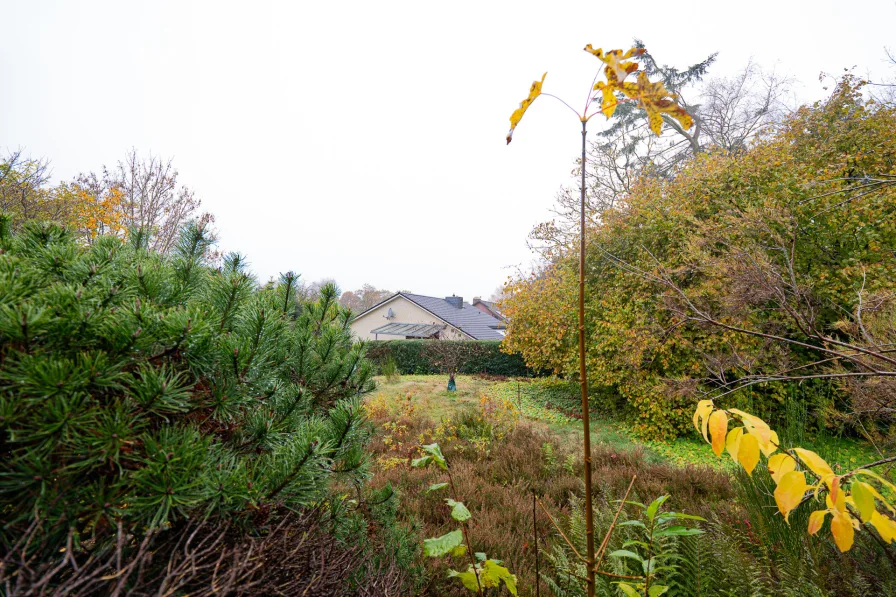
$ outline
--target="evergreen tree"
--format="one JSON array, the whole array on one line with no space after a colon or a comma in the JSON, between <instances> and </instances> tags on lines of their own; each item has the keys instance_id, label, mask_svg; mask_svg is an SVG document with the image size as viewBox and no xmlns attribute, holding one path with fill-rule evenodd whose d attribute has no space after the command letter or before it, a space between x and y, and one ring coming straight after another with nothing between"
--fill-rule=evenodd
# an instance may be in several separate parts
<instances>
[{"instance_id":1,"label":"evergreen tree","mask_svg":"<svg viewBox=\"0 0 896 597\"><path fill-rule=\"evenodd\" d=\"M152 529L164 529L186 517L217 516L239 521L281 505L293 509L322 502L333 479L365 475L364 443L368 432L359 405L360 397L374 387L364 345L352 342L349 311L339 306L335 286L325 286L314 304L297 299L297 276L289 271L277 284L261 290L239 254L228 255L218 270L206 262L212 243L208 231L195 223L185 228L175 249L165 256L147 250L144 235L133 233L128 241L104 236L88 247L78 245L63 228L37 223L12 236L7 218L0 218L0 514L0 551L8 550L34 521L46 521L35 544L57 553L73 530L76 542L97 547L114 539L119 525L135 538Z\"/></svg>"}]
</instances>

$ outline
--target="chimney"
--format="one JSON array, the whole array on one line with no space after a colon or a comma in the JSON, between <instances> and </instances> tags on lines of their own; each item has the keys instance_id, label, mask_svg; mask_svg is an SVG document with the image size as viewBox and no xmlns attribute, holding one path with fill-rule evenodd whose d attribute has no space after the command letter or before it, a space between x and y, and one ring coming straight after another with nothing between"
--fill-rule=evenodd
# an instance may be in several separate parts
<instances>
[{"instance_id":1,"label":"chimney","mask_svg":"<svg viewBox=\"0 0 896 597\"><path fill-rule=\"evenodd\" d=\"M464 298L452 295L451 297L445 297L445 301L454 307L458 309L463 309L463 299Z\"/></svg>"},{"instance_id":2,"label":"chimney","mask_svg":"<svg viewBox=\"0 0 896 597\"><path fill-rule=\"evenodd\" d=\"M475 296L477 297L474 297L471 304L474 306L478 303L481 302L481 297Z\"/></svg>"}]
</instances>

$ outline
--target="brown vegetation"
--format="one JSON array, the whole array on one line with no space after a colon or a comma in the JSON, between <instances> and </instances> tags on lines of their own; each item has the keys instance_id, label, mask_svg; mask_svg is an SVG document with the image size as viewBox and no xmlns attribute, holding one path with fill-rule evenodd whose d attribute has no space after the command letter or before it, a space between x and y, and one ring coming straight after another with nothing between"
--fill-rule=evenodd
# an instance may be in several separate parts
<instances>
[{"instance_id":1,"label":"brown vegetation","mask_svg":"<svg viewBox=\"0 0 896 597\"><path fill-rule=\"evenodd\" d=\"M519 578L519 587L531 587L534 595L535 561L532 515L532 491L561 520L571 515L570 497L583 494L581 452L572 438L560 438L545 426L515 419L512 404L493 405L494 398L483 397L477 406L466 405L449 418L434 422L423 409L417 408L413 394L389 398L382 393L368 402L368 411L378 431L368 447L376 458L374 487L379 488L391 484L400 494L399 523L418 529L420 537L438 536L452 529L447 507L438 492L426 494L426 488L439 480L437 471L410 468L410 460L420 455L416 446L437 440L452 468L457 492L471 512L470 539L474 550L502 560ZM731 511L733 492L726 474L707 468L695 467L680 468L652 462L641 449L620 450L602 442L594 446L593 459L596 503L611 507L607 502L623 493L636 472L638 477L633 490L634 499L647 499L671 492L671 507L694 514L709 514L711 510L722 516ZM423 595L465 595L463 587L445 579L452 562L434 559L426 562L429 575ZM557 540L556 531L541 511L537 517L542 572L546 571L546 553ZM549 594L546 586L542 584L542 594ZM453 567L464 568L460 560Z\"/></svg>"}]
</instances>

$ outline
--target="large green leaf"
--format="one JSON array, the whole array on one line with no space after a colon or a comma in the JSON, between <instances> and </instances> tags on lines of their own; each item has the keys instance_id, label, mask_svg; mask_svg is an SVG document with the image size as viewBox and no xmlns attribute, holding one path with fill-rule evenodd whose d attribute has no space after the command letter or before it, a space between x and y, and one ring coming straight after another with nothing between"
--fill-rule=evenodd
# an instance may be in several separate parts
<instances>
[{"instance_id":1,"label":"large green leaf","mask_svg":"<svg viewBox=\"0 0 896 597\"><path fill-rule=\"evenodd\" d=\"M452 518L460 522L465 522L471 518L471 513L462 502L459 502L449 498L445 500L449 507L451 507L451 514Z\"/></svg>"},{"instance_id":2,"label":"large green leaf","mask_svg":"<svg viewBox=\"0 0 896 597\"><path fill-rule=\"evenodd\" d=\"M660 497L655 500L647 507L646 512L646 517L652 522L659 508L670 496L669 495L665 495Z\"/></svg>"},{"instance_id":3,"label":"large green leaf","mask_svg":"<svg viewBox=\"0 0 896 597\"><path fill-rule=\"evenodd\" d=\"M436 483L436 484L429 485L431 486L426 490L426 494L431 492L440 490L448 486L448 483ZM428 458L430 457L425 457Z\"/></svg>"},{"instance_id":4,"label":"large green leaf","mask_svg":"<svg viewBox=\"0 0 896 597\"><path fill-rule=\"evenodd\" d=\"M611 557L621 557L633 559L643 564L644 561L642 557L635 553L628 550L615 550L608 555Z\"/></svg>"},{"instance_id":5,"label":"large green leaf","mask_svg":"<svg viewBox=\"0 0 896 597\"><path fill-rule=\"evenodd\" d=\"M704 533L699 529L686 528L685 526L676 525L655 533L654 537L675 536L690 536Z\"/></svg>"},{"instance_id":6,"label":"large green leaf","mask_svg":"<svg viewBox=\"0 0 896 597\"><path fill-rule=\"evenodd\" d=\"M426 468L434 459L430 456L426 456L419 458L415 459L411 462L411 466L415 468Z\"/></svg>"},{"instance_id":7,"label":"large green leaf","mask_svg":"<svg viewBox=\"0 0 896 597\"><path fill-rule=\"evenodd\" d=\"M423 451L430 455L437 466L445 470L448 468L447 463L437 442L432 444L424 445L422 447Z\"/></svg>"},{"instance_id":8,"label":"large green leaf","mask_svg":"<svg viewBox=\"0 0 896 597\"><path fill-rule=\"evenodd\" d=\"M424 554L431 557L436 557L444 555L450 552L457 547L463 542L463 532L459 529L437 538L424 539Z\"/></svg>"},{"instance_id":9,"label":"large green leaf","mask_svg":"<svg viewBox=\"0 0 896 597\"><path fill-rule=\"evenodd\" d=\"M483 563L480 578L483 588L488 588L499 587L502 581L512 595L517 595L517 590L516 585L517 581L517 577L511 573L508 569L500 565L493 560L487 560Z\"/></svg>"},{"instance_id":10,"label":"large green leaf","mask_svg":"<svg viewBox=\"0 0 896 597\"><path fill-rule=\"evenodd\" d=\"M626 583L622 582L618 582L617 585L625 594L628 597L641 597L638 591L632 586Z\"/></svg>"},{"instance_id":11,"label":"large green leaf","mask_svg":"<svg viewBox=\"0 0 896 597\"><path fill-rule=\"evenodd\" d=\"M459 572L449 568L448 575L449 578L459 578L464 586L468 589L475 592L479 593L479 586L477 582L476 575L472 570L472 566L470 566L466 572Z\"/></svg>"}]
</instances>

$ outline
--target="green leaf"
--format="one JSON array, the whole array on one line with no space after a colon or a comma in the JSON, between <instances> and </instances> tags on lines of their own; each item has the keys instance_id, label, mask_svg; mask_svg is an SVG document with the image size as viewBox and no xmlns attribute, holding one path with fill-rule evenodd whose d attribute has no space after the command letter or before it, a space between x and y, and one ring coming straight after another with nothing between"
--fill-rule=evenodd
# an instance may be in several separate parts
<instances>
[{"instance_id":1,"label":"green leaf","mask_svg":"<svg viewBox=\"0 0 896 597\"><path fill-rule=\"evenodd\" d=\"M517 591L516 587L517 577L511 573L508 569L499 565L495 560L486 560L483 564L480 578L483 588L488 588L499 587L502 581L508 589L511 594L516 595Z\"/></svg>"},{"instance_id":2,"label":"green leaf","mask_svg":"<svg viewBox=\"0 0 896 597\"><path fill-rule=\"evenodd\" d=\"M617 526L637 526L646 530L646 525L642 522L638 520L629 520L618 524Z\"/></svg>"},{"instance_id":3,"label":"green leaf","mask_svg":"<svg viewBox=\"0 0 896 597\"><path fill-rule=\"evenodd\" d=\"M475 552L474 555L477 560L481 562L487 560L487 558L486 553L482 552Z\"/></svg>"},{"instance_id":4,"label":"green leaf","mask_svg":"<svg viewBox=\"0 0 896 597\"><path fill-rule=\"evenodd\" d=\"M618 582L617 585L626 595L628 597L640 597L639 593L635 589L635 588L628 584L622 582Z\"/></svg>"},{"instance_id":5,"label":"green leaf","mask_svg":"<svg viewBox=\"0 0 896 597\"><path fill-rule=\"evenodd\" d=\"M434 459L430 456L426 456L419 458L415 459L411 462L411 466L415 468L424 468L428 466Z\"/></svg>"},{"instance_id":6,"label":"green leaf","mask_svg":"<svg viewBox=\"0 0 896 597\"><path fill-rule=\"evenodd\" d=\"M859 481L853 481L850 486L851 492L856 508L859 512L863 522L869 522L875 510L875 498L870 487L866 483Z\"/></svg>"},{"instance_id":7,"label":"green leaf","mask_svg":"<svg viewBox=\"0 0 896 597\"><path fill-rule=\"evenodd\" d=\"M630 540L623 543L623 548L627 548L633 546L638 546L648 550L649 546L646 542L635 540Z\"/></svg>"},{"instance_id":8,"label":"green leaf","mask_svg":"<svg viewBox=\"0 0 896 597\"><path fill-rule=\"evenodd\" d=\"M472 567L469 567L467 572L458 572L449 568L448 575L449 578L459 578L466 589L479 593L479 585L478 585L475 572L472 571Z\"/></svg>"},{"instance_id":9,"label":"green leaf","mask_svg":"<svg viewBox=\"0 0 896 597\"><path fill-rule=\"evenodd\" d=\"M705 522L706 520L705 518L698 516L681 513L671 512L667 512L662 515L663 518L676 519L680 519L693 520Z\"/></svg>"},{"instance_id":10,"label":"green leaf","mask_svg":"<svg viewBox=\"0 0 896 597\"><path fill-rule=\"evenodd\" d=\"M437 557L450 552L464 541L462 531L459 529L437 538L424 539L424 554L431 557Z\"/></svg>"},{"instance_id":11,"label":"green leaf","mask_svg":"<svg viewBox=\"0 0 896 597\"><path fill-rule=\"evenodd\" d=\"M445 500L448 506L452 508L451 513L452 518L460 522L465 522L471 518L471 513L462 502L459 502L449 498Z\"/></svg>"},{"instance_id":12,"label":"green leaf","mask_svg":"<svg viewBox=\"0 0 896 597\"><path fill-rule=\"evenodd\" d=\"M435 483L437 484L432 484L426 491L427 494L431 492L440 490L448 486L450 484L446 483ZM428 458L430 457L425 457Z\"/></svg>"},{"instance_id":13,"label":"green leaf","mask_svg":"<svg viewBox=\"0 0 896 597\"><path fill-rule=\"evenodd\" d=\"M450 555L453 557L461 557L465 555L467 547L465 544L462 544L451 550Z\"/></svg>"},{"instance_id":14,"label":"green leaf","mask_svg":"<svg viewBox=\"0 0 896 597\"><path fill-rule=\"evenodd\" d=\"M430 455L437 466L447 471L448 466L439 446L436 442L432 444L422 446L423 451Z\"/></svg>"},{"instance_id":15,"label":"green leaf","mask_svg":"<svg viewBox=\"0 0 896 597\"><path fill-rule=\"evenodd\" d=\"M665 495L660 497L655 500L647 507L646 514L647 518L651 521L653 521L657 512L659 508L670 496L669 495Z\"/></svg>"},{"instance_id":16,"label":"green leaf","mask_svg":"<svg viewBox=\"0 0 896 597\"><path fill-rule=\"evenodd\" d=\"M652 585L648 591L649 597L658 597L662 595L668 591L669 587L661 585Z\"/></svg>"},{"instance_id":17,"label":"green leaf","mask_svg":"<svg viewBox=\"0 0 896 597\"><path fill-rule=\"evenodd\" d=\"M678 526L673 526L655 533L654 537L677 536L690 536L702 534L703 530L688 528L680 525Z\"/></svg>"},{"instance_id":18,"label":"green leaf","mask_svg":"<svg viewBox=\"0 0 896 597\"><path fill-rule=\"evenodd\" d=\"M643 558L637 554L628 550L617 550L609 554L610 557L621 557L633 559L643 564L644 562Z\"/></svg>"}]
</instances>

